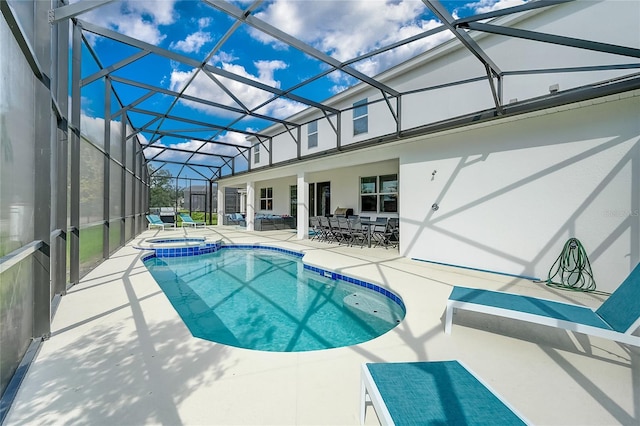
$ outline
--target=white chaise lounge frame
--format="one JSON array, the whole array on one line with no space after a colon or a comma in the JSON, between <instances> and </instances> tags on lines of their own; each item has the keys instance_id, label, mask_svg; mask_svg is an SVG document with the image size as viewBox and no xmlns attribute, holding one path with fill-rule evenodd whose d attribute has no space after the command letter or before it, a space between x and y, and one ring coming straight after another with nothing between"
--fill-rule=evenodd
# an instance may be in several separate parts
<instances>
[{"instance_id":1,"label":"white chaise lounge frame","mask_svg":"<svg viewBox=\"0 0 640 426\"><path fill-rule=\"evenodd\" d=\"M447 302L444 325L446 334L451 334L454 311L458 309L499 316L563 329L607 339L634 346L640 346L640 337L633 334L640 326L640 264L638 264L628 277L612 295L595 311L589 307L497 291L459 287L454 288ZM514 308L512 302L517 301L530 301L543 305L547 305L557 310L552 315L539 315ZM575 310L582 316L588 319L591 324L564 319L561 311L564 307ZM491 303L475 302L472 296L457 297L455 293L472 293L478 296L492 297Z\"/></svg>"},{"instance_id":2,"label":"white chaise lounge frame","mask_svg":"<svg viewBox=\"0 0 640 426\"><path fill-rule=\"evenodd\" d=\"M206 227L206 222L202 221L195 221L189 214L181 213L178 215L182 218L181 227L185 228L183 227L186 225L191 226L195 228L199 228L197 226Z\"/></svg>"},{"instance_id":3,"label":"white chaise lounge frame","mask_svg":"<svg viewBox=\"0 0 640 426\"><path fill-rule=\"evenodd\" d=\"M146 215L146 218L148 222L148 228L150 229L155 226L155 227L159 227L165 230L167 226L168 227L174 227L174 225L175 224L162 222L162 221L159 216L155 215Z\"/></svg>"}]
</instances>

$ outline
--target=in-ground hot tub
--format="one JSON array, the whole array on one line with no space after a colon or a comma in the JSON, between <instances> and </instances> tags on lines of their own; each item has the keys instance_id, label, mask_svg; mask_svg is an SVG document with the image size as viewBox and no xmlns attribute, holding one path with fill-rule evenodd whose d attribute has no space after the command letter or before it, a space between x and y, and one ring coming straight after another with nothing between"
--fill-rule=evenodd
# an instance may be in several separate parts
<instances>
[{"instance_id":1,"label":"in-ground hot tub","mask_svg":"<svg viewBox=\"0 0 640 426\"><path fill-rule=\"evenodd\" d=\"M146 239L134 248L142 250L154 250L156 257L174 257L204 254L213 252L220 248L222 242L210 240L205 237L176 237L174 238L160 237Z\"/></svg>"}]
</instances>

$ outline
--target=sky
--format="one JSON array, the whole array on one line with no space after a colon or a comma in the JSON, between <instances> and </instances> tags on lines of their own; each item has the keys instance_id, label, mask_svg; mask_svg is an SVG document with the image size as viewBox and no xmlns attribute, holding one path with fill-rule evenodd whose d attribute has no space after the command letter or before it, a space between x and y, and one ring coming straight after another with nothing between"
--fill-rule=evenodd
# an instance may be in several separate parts
<instances>
[{"instance_id":1,"label":"sky","mask_svg":"<svg viewBox=\"0 0 640 426\"><path fill-rule=\"evenodd\" d=\"M326 64L285 44L246 24L241 24L223 44L219 42L236 21L205 2L193 0L124 0L108 4L80 15L79 19L168 50L201 63L205 62L221 69L278 89L288 89L328 69ZM263 2L252 11L252 15L338 61L348 60L440 25L437 19L420 0L279 0ZM214 79L195 67L155 55L148 55L112 73L116 77L141 82L235 108L254 110L258 113L284 119L305 108L306 104L286 98L263 104L274 96L267 91L221 77L216 77L228 90L223 90ZM172 96L157 94L138 104L140 108L250 132L269 127L270 121L251 117L242 119L238 113L188 101L175 102ZM374 76L452 37L449 32L443 31L433 36L354 63L352 67L368 76ZM208 139L215 136L217 140L248 146L245 134L227 131L215 132L204 130L190 133L194 139L166 137L151 142L158 146L172 146L188 150L196 149L228 155L238 155L236 147L206 144L194 138ZM315 101L323 101L358 82L354 78L340 71L333 72L291 93ZM103 67L108 67L140 50L91 33L85 33L86 39L96 53ZM456 18L522 4L525 0L481 0L477 1L442 1L443 6ZM104 83L99 80L84 87L82 93L82 111L84 119L93 123L104 117ZM113 86L122 102L127 104L145 95L148 91L114 80ZM85 47L82 57L82 76L86 78L100 69ZM135 126L140 126L152 119L150 115L133 112L130 116ZM165 152L158 157L182 162L190 154L179 152ZM179 129L198 126L165 119L163 123L164 128ZM229 2L242 11L252 5L250 1ZM159 154L159 149L149 148L144 151L147 159ZM152 137L149 132L140 135L145 144ZM114 96L112 103L112 112L119 108ZM174 175L179 166L167 165ZM205 160L205 156L196 155L193 160ZM87 125L86 129L100 127ZM182 172L193 175L192 170Z\"/></svg>"}]
</instances>

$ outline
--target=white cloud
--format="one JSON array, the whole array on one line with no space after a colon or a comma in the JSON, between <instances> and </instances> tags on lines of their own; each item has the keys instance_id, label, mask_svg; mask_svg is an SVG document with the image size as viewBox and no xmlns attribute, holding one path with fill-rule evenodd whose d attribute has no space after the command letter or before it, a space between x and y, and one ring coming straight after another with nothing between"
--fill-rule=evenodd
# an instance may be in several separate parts
<instances>
[{"instance_id":1,"label":"white cloud","mask_svg":"<svg viewBox=\"0 0 640 426\"><path fill-rule=\"evenodd\" d=\"M230 63L238 59L236 56L231 53L223 51L220 51L218 54L214 55L210 61L211 65L220 65L223 63Z\"/></svg>"},{"instance_id":2,"label":"white cloud","mask_svg":"<svg viewBox=\"0 0 640 426\"><path fill-rule=\"evenodd\" d=\"M225 62L220 63L221 68L236 75L260 82L271 87L278 88L281 84L274 76L274 72L287 67L284 62L276 60L274 61L257 61L253 63L257 70L257 75L249 72L244 66ZM185 94L197 97L221 104L237 108L241 107L212 80L203 72L199 72L185 90ZM222 77L217 77L222 84L248 108L252 109L272 98L273 94L255 87ZM302 109L304 105L285 99L278 99L261 108L260 113L284 118ZM180 91L193 76L195 70L187 71L174 70L171 74L170 85L171 90ZM238 114L193 102L185 101L183 102L196 109L209 114L224 115L231 118L238 117Z\"/></svg>"},{"instance_id":3,"label":"white cloud","mask_svg":"<svg viewBox=\"0 0 640 426\"><path fill-rule=\"evenodd\" d=\"M93 117L82 111L80 118L80 126L82 135L92 141L96 145L104 148L104 132L105 122L104 118L98 117ZM120 145L122 127L120 121L111 121L110 126L110 135L112 144ZM132 131L131 127L127 124L127 133ZM146 138L141 138L141 142L146 143Z\"/></svg>"},{"instance_id":4,"label":"white cloud","mask_svg":"<svg viewBox=\"0 0 640 426\"><path fill-rule=\"evenodd\" d=\"M186 161L191 157L191 161L198 163L205 164L219 163L218 158L206 154L222 155L227 156L235 156L239 154L238 148L230 146L194 140L170 144L165 144L160 141L155 143L144 150L145 158L149 159L160 153L153 161L167 160L176 161ZM251 146L246 140L245 135L234 132L228 132L218 137L218 141L236 144L245 147ZM190 153L167 150L162 152L165 147L172 147L178 149L194 152L198 150L192 157Z\"/></svg>"},{"instance_id":5,"label":"white cloud","mask_svg":"<svg viewBox=\"0 0 640 426\"><path fill-rule=\"evenodd\" d=\"M167 36L161 32L159 27L163 25L170 25L176 21L176 14L174 8L175 0L164 0L160 1L146 0L124 0L121 2L111 3L100 7L79 16L79 18L103 27L113 29L125 35L136 38L154 45L159 45ZM89 35L91 41L95 42L95 36Z\"/></svg>"},{"instance_id":6,"label":"white cloud","mask_svg":"<svg viewBox=\"0 0 640 426\"><path fill-rule=\"evenodd\" d=\"M474 3L467 4L466 7L470 8L476 13L485 13L497 10L520 5L526 3L526 0L481 0Z\"/></svg>"},{"instance_id":7,"label":"white cloud","mask_svg":"<svg viewBox=\"0 0 640 426\"><path fill-rule=\"evenodd\" d=\"M427 9L421 1L403 0L384 2L367 0L306 2L294 0L282 0L269 5L255 16L341 61L353 58L398 41L423 32L440 25L438 21L421 19L420 15ZM450 33L442 32L434 36L405 45L352 66L371 77L451 37ZM353 84L352 80L338 73L330 77L341 86ZM270 43L273 39L254 29L251 34L258 40L264 43Z\"/></svg>"},{"instance_id":8,"label":"white cloud","mask_svg":"<svg viewBox=\"0 0 640 426\"><path fill-rule=\"evenodd\" d=\"M202 17L204 18L199 18L197 22L200 29L203 29L209 26L210 26L213 21L213 19L209 17Z\"/></svg>"},{"instance_id":9,"label":"white cloud","mask_svg":"<svg viewBox=\"0 0 640 426\"><path fill-rule=\"evenodd\" d=\"M212 38L209 33L202 31L198 31L189 35L183 40L171 43L170 47L187 53L198 53L204 45L212 40Z\"/></svg>"},{"instance_id":10,"label":"white cloud","mask_svg":"<svg viewBox=\"0 0 640 426\"><path fill-rule=\"evenodd\" d=\"M160 1L154 0L127 0L123 2L123 10L133 15L152 17L153 21L160 25L167 25L172 23L175 21L176 15L174 9L175 0L164 0Z\"/></svg>"},{"instance_id":11,"label":"white cloud","mask_svg":"<svg viewBox=\"0 0 640 426\"><path fill-rule=\"evenodd\" d=\"M151 146L144 135L138 134L139 139L142 145L149 145L143 150L145 158L150 159L158 155L154 160L157 161L165 160L178 161L187 161L192 154L178 151L163 150L168 147L172 147L193 152L198 149L198 152L205 154L215 154L229 156L237 156L239 152L237 148L230 146L193 140L171 144L165 143L160 139ZM96 145L104 148L104 118L92 117L82 113L81 118L81 133ZM233 132L226 132L220 136L217 140L238 145L241 147L249 147L250 143L246 139L244 134ZM195 162L206 164L217 164L220 162L217 158L206 155L195 154L191 160ZM111 121L111 137L113 142L117 143L121 137L121 123L117 121ZM132 131L129 126L127 131Z\"/></svg>"}]
</instances>

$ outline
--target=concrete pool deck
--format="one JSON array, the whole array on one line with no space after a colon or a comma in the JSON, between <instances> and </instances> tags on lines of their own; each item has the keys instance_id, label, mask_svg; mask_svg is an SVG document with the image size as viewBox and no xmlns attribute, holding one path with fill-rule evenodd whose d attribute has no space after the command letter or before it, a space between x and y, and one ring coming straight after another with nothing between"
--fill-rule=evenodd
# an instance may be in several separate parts
<instances>
[{"instance_id":1,"label":"concrete pool deck","mask_svg":"<svg viewBox=\"0 0 640 426\"><path fill-rule=\"evenodd\" d=\"M52 324L52 338L42 343L5 420L6 425L43 424L137 425L148 424L179 425L359 425L360 374L362 362L402 362L458 359L471 369L532 423L550 425L585 425L640 424L640 350L603 339L464 311L455 316L452 335L445 336L442 321L446 301L453 285L497 289L596 306L602 304L603 296L558 290L518 278L420 262L400 257L396 249L350 247L298 239L292 230L252 232L233 227L210 227L203 229L152 230L144 232L89 273L61 299ZM408 310L404 321L393 330L369 342L345 348L299 353L271 353L234 348L192 337L190 333L141 261L142 251L132 248L148 237L199 236L235 243L262 243L305 252L304 262L379 284L402 296ZM367 424L379 423L371 405L367 409Z\"/></svg>"}]
</instances>

